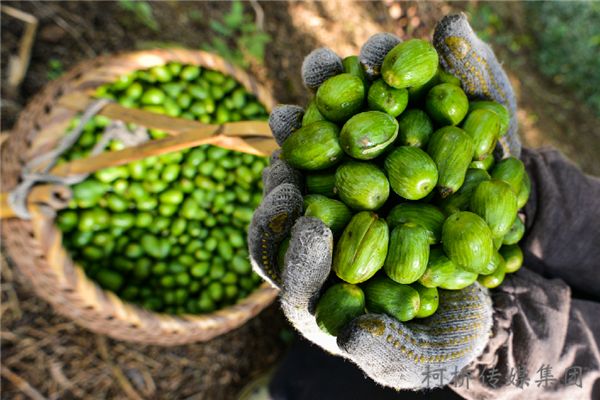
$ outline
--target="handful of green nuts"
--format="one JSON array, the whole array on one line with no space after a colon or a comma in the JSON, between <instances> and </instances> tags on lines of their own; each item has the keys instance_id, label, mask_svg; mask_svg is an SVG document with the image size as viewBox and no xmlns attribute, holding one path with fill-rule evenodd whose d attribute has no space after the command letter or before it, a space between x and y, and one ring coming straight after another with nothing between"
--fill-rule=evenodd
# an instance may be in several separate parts
<instances>
[{"instance_id":1,"label":"handful of green nuts","mask_svg":"<svg viewBox=\"0 0 600 400\"><path fill-rule=\"evenodd\" d=\"M524 258L518 244L526 229L516 213L526 204L530 190L530 182L522 162L513 156L497 161L492 154L498 141L508 130L510 117L506 108L499 103L468 98L460 86L460 80L442 70L435 48L426 40L412 39L397 45L386 55L381 68L381 79L369 81L356 55L343 59L344 72L330 77L320 85L304 114L301 125L283 142L281 158L305 175L304 215L320 218L332 231L335 238L332 268L338 278L322 295L316 306L316 321L324 331L335 336L344 325L365 312L384 313L402 321L431 316L438 307L438 289L461 290L478 280L484 287L493 288L501 284L506 274L518 271ZM283 260L286 250L285 241L281 247L279 260Z\"/></svg>"},{"instance_id":2,"label":"handful of green nuts","mask_svg":"<svg viewBox=\"0 0 600 400\"><path fill-rule=\"evenodd\" d=\"M69 207L58 214L57 223L63 234L63 242L73 259L82 266L89 277L127 301L133 302L151 310L173 314L210 312L232 304L250 294L260 283L260 277L252 272L246 245L246 231L254 210L262 198L261 173L268 159L209 145L151 157L122 166L108 168L98 171L82 182L73 186L73 199ZM262 120L268 118L265 108L235 80L218 72L191 65L171 63L121 76L115 83L99 87L96 96L114 99L122 105L208 123L222 123L247 119ZM86 126L78 141L59 162L85 157L99 140L110 121L104 116L95 116ZM108 146L110 151L122 149L125 144L113 139ZM148 134L155 139L166 136L166 132L150 129ZM71 128L79 122L74 119Z\"/></svg>"}]
</instances>

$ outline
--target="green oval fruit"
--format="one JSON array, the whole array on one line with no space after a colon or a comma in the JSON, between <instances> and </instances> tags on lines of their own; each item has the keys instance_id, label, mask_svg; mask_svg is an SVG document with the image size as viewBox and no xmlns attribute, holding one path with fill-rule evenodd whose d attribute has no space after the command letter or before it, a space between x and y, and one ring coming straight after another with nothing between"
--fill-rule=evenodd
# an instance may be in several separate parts
<instances>
[{"instance_id":1,"label":"green oval fruit","mask_svg":"<svg viewBox=\"0 0 600 400\"><path fill-rule=\"evenodd\" d=\"M332 77L326 80L318 89L316 95L316 101L318 109L328 120L335 122L343 122L359 111L363 105L365 94L364 84L361 79L353 75L347 73L343 73Z\"/></svg>"},{"instance_id":2,"label":"green oval fruit","mask_svg":"<svg viewBox=\"0 0 600 400\"><path fill-rule=\"evenodd\" d=\"M471 285L477 280L477 274L472 272L467 271L461 268L447 257L441 248L435 247L431 247L427 268L419 280L419 283L430 288L438 287L449 290L459 290Z\"/></svg>"},{"instance_id":3,"label":"green oval fruit","mask_svg":"<svg viewBox=\"0 0 600 400\"><path fill-rule=\"evenodd\" d=\"M503 237L493 237L493 241L494 249L497 251L502 247Z\"/></svg>"},{"instance_id":4,"label":"green oval fruit","mask_svg":"<svg viewBox=\"0 0 600 400\"><path fill-rule=\"evenodd\" d=\"M161 105L164 101L166 97L165 93L160 90L156 88L150 88L145 91L141 98L141 103L148 105Z\"/></svg>"},{"instance_id":5,"label":"green oval fruit","mask_svg":"<svg viewBox=\"0 0 600 400\"><path fill-rule=\"evenodd\" d=\"M471 212L462 211L453 214L448 217L445 222L442 229L442 241L445 252L451 260L461 267L471 272L480 273L487 265L490 261L494 250L491 231L485 221L477 215Z\"/></svg>"},{"instance_id":6,"label":"green oval fruit","mask_svg":"<svg viewBox=\"0 0 600 400\"><path fill-rule=\"evenodd\" d=\"M474 160L482 160L489 156L494 149L497 140L500 127L500 121L498 115L492 111L481 109L479 110L474 110L467 115L462 125L463 130L472 138L474 145Z\"/></svg>"},{"instance_id":7,"label":"green oval fruit","mask_svg":"<svg viewBox=\"0 0 600 400\"><path fill-rule=\"evenodd\" d=\"M277 265L279 269L279 271L283 271L283 269L285 262L285 258L290 242L290 238L289 236L285 238L284 238L282 242L280 244L278 249L277 258ZM234 270L237 267L234 264ZM237 268L239 268L242 266L238 266ZM235 262L236 258L234 258ZM244 267L241 268L245 268L245 265Z\"/></svg>"},{"instance_id":8,"label":"green oval fruit","mask_svg":"<svg viewBox=\"0 0 600 400\"><path fill-rule=\"evenodd\" d=\"M407 285L397 283L385 276L379 276L365 283L362 287L365 295L366 309L371 313L384 313L402 322L408 321L414 318L417 314L420 307L420 302L419 293L414 289Z\"/></svg>"},{"instance_id":9,"label":"green oval fruit","mask_svg":"<svg viewBox=\"0 0 600 400\"><path fill-rule=\"evenodd\" d=\"M499 261L495 269L491 273L487 274L483 274L478 277L478 282L485 287L491 289L498 287L503 281L505 277L506 273L506 264L502 256L499 256Z\"/></svg>"},{"instance_id":10,"label":"green oval fruit","mask_svg":"<svg viewBox=\"0 0 600 400\"><path fill-rule=\"evenodd\" d=\"M355 215L345 229L335 248L332 267L338 277L347 282L354 284L363 282L372 277L383 265L387 254L389 234L387 224L374 213L364 211Z\"/></svg>"},{"instance_id":11,"label":"green oval fruit","mask_svg":"<svg viewBox=\"0 0 600 400\"><path fill-rule=\"evenodd\" d=\"M488 170L493 166L495 161L494 158L493 154L490 154L481 160L475 160L470 163L469 168L479 169L487 171Z\"/></svg>"},{"instance_id":12,"label":"green oval fruit","mask_svg":"<svg viewBox=\"0 0 600 400\"><path fill-rule=\"evenodd\" d=\"M181 71L180 76L183 80L192 81L197 79L200 74L200 68L197 66L192 65L188 65L184 67L183 67Z\"/></svg>"},{"instance_id":13,"label":"green oval fruit","mask_svg":"<svg viewBox=\"0 0 600 400\"><path fill-rule=\"evenodd\" d=\"M109 189L111 186L93 179L88 179L71 187L73 194L73 199L77 201L84 201L94 203L98 201Z\"/></svg>"},{"instance_id":14,"label":"green oval fruit","mask_svg":"<svg viewBox=\"0 0 600 400\"><path fill-rule=\"evenodd\" d=\"M334 190L335 188L335 172L329 171L324 171L310 174L306 174L306 189L309 194L320 194L329 197L333 197L335 194Z\"/></svg>"},{"instance_id":15,"label":"green oval fruit","mask_svg":"<svg viewBox=\"0 0 600 400\"><path fill-rule=\"evenodd\" d=\"M386 157L384 164L384 168L386 172L391 186L395 193L408 200L418 200L427 196L434 188L437 182L438 176L436 165L429 155L422 150L416 147L403 146L395 149Z\"/></svg>"},{"instance_id":16,"label":"green oval fruit","mask_svg":"<svg viewBox=\"0 0 600 400\"><path fill-rule=\"evenodd\" d=\"M464 211L468 209L471 197L473 192L481 182L486 181L491 179L489 175L485 170L468 168L464 182L457 192L441 200L438 204L443 211L448 215L460 211Z\"/></svg>"},{"instance_id":17,"label":"green oval fruit","mask_svg":"<svg viewBox=\"0 0 600 400\"><path fill-rule=\"evenodd\" d=\"M372 159L378 156L390 145L395 141L398 131L398 123L391 115L378 111L367 111L355 115L346 122L343 127L340 134L339 142L343 150L349 155L354 158L362 160L367 160Z\"/></svg>"},{"instance_id":18,"label":"green oval fruit","mask_svg":"<svg viewBox=\"0 0 600 400\"><path fill-rule=\"evenodd\" d=\"M56 222L59 228L64 232L68 232L72 230L77 226L78 222L78 216L76 212L71 210L66 210L59 213L57 217Z\"/></svg>"},{"instance_id":19,"label":"green oval fruit","mask_svg":"<svg viewBox=\"0 0 600 400\"><path fill-rule=\"evenodd\" d=\"M460 87L450 84L445 83L434 86L428 93L425 100L425 107L428 114L432 119L440 125L456 125L460 123L468 112L469 105L467 97Z\"/></svg>"},{"instance_id":20,"label":"green oval fruit","mask_svg":"<svg viewBox=\"0 0 600 400\"><path fill-rule=\"evenodd\" d=\"M316 194L305 196L305 204L307 204L306 199L310 197L308 204L305 209L305 216L310 216L318 218L326 225L329 227L334 234L342 231L352 217L352 213L346 205L340 201Z\"/></svg>"},{"instance_id":21,"label":"green oval fruit","mask_svg":"<svg viewBox=\"0 0 600 400\"><path fill-rule=\"evenodd\" d=\"M117 272L105 269L101 269L97 274L95 278L100 284L103 287L114 292L115 292L123 285L124 281L124 277Z\"/></svg>"},{"instance_id":22,"label":"green oval fruit","mask_svg":"<svg viewBox=\"0 0 600 400\"><path fill-rule=\"evenodd\" d=\"M456 192L462 185L464 181L466 172L472 159L473 153L473 144L471 139L462 129L455 127L445 127L436 131L432 136L428 145L427 152L436 164L438 171L438 180L437 185L442 199Z\"/></svg>"},{"instance_id":23,"label":"green oval fruit","mask_svg":"<svg viewBox=\"0 0 600 400\"><path fill-rule=\"evenodd\" d=\"M408 88L409 96L409 105L413 107L422 108L424 105L424 100L427 94L433 86L441 83L439 79L437 72L431 79L422 85Z\"/></svg>"},{"instance_id":24,"label":"green oval fruit","mask_svg":"<svg viewBox=\"0 0 600 400\"><path fill-rule=\"evenodd\" d=\"M439 297L437 288L429 288L422 285L418 283L415 283L410 286L414 289L419 293L420 302L420 306L415 318L425 318L430 316L434 314L437 309L439 305Z\"/></svg>"},{"instance_id":25,"label":"green oval fruit","mask_svg":"<svg viewBox=\"0 0 600 400\"><path fill-rule=\"evenodd\" d=\"M525 227L523 223L519 217L517 217L514 222L510 229L504 236L502 244L507 245L512 245L517 243L521 240L523 236L525 231Z\"/></svg>"},{"instance_id":26,"label":"green oval fruit","mask_svg":"<svg viewBox=\"0 0 600 400\"><path fill-rule=\"evenodd\" d=\"M519 246L517 244L513 245L507 245L500 248L499 252L504 259L506 264L506 269L505 267L507 273L513 273L519 270L523 263L523 253Z\"/></svg>"},{"instance_id":27,"label":"green oval fruit","mask_svg":"<svg viewBox=\"0 0 600 400\"><path fill-rule=\"evenodd\" d=\"M490 261L486 267L480 272L480 275L487 275L491 274L495 271L496 271L499 265L504 263L504 259L503 258L498 252L499 251L494 251L493 255Z\"/></svg>"},{"instance_id":28,"label":"green oval fruit","mask_svg":"<svg viewBox=\"0 0 600 400\"><path fill-rule=\"evenodd\" d=\"M438 68L437 73L436 75L439 82L440 83L445 83L452 84L456 86L461 87L461 82L459 78L447 72L442 68Z\"/></svg>"},{"instance_id":29,"label":"green oval fruit","mask_svg":"<svg viewBox=\"0 0 600 400\"><path fill-rule=\"evenodd\" d=\"M406 89L397 89L387 85L381 78L372 84L368 91L367 101L370 109L384 112L394 117L398 117L405 109L408 103L408 93Z\"/></svg>"},{"instance_id":30,"label":"green oval fruit","mask_svg":"<svg viewBox=\"0 0 600 400\"><path fill-rule=\"evenodd\" d=\"M315 98L309 102L304 113L302 121L302 127L318 121L324 121L327 119L322 115L318 109Z\"/></svg>"},{"instance_id":31,"label":"green oval fruit","mask_svg":"<svg viewBox=\"0 0 600 400\"><path fill-rule=\"evenodd\" d=\"M491 179L493 180L481 182L473 193L470 202L470 210L483 218L489 226L494 237L502 237L509 231L517 215L517 201L516 196L507 183L499 180Z\"/></svg>"},{"instance_id":32,"label":"green oval fruit","mask_svg":"<svg viewBox=\"0 0 600 400\"><path fill-rule=\"evenodd\" d=\"M339 161L343 153L338 140L338 135L339 129L335 124L325 121L318 121L302 127L293 132L283 143L281 156L292 166L299 169L308 170L317 170L326 168L334 165Z\"/></svg>"},{"instance_id":33,"label":"green oval fruit","mask_svg":"<svg viewBox=\"0 0 600 400\"><path fill-rule=\"evenodd\" d=\"M359 60L358 56L348 56L342 60L342 62L344 73L348 73L361 79L366 86L367 81L367 77L363 67Z\"/></svg>"},{"instance_id":34,"label":"green oval fruit","mask_svg":"<svg viewBox=\"0 0 600 400\"><path fill-rule=\"evenodd\" d=\"M345 163L338 167L335 176L335 189L341 200L350 207L356 210L375 210L381 207L385 202L389 195L389 183L384 173L377 166L368 163L351 161Z\"/></svg>"},{"instance_id":35,"label":"green oval fruit","mask_svg":"<svg viewBox=\"0 0 600 400\"><path fill-rule=\"evenodd\" d=\"M425 40L417 39L411 39L398 45L388 52L384 59L381 70L383 79L388 85L399 89L422 85L428 82L436 73L438 66L438 55L435 49L431 43Z\"/></svg>"},{"instance_id":36,"label":"green oval fruit","mask_svg":"<svg viewBox=\"0 0 600 400\"><path fill-rule=\"evenodd\" d=\"M384 264L384 269L389 278L399 283L407 284L415 282L419 279L426 269L429 256L429 239L427 230L420 226L412 223L408 223L395 227L390 235L390 240L387 257Z\"/></svg>"},{"instance_id":37,"label":"green oval fruit","mask_svg":"<svg viewBox=\"0 0 600 400\"><path fill-rule=\"evenodd\" d=\"M498 162L491 171L490 175L493 178L504 181L510 185L515 194L518 194L525 174L526 174L524 165L522 161L514 157L509 157Z\"/></svg>"},{"instance_id":38,"label":"green oval fruit","mask_svg":"<svg viewBox=\"0 0 600 400\"><path fill-rule=\"evenodd\" d=\"M519 209L524 207L526 205L530 195L531 189L531 181L526 171L525 171L521 185L519 191L517 195L517 205Z\"/></svg>"},{"instance_id":39,"label":"green oval fruit","mask_svg":"<svg viewBox=\"0 0 600 400\"><path fill-rule=\"evenodd\" d=\"M471 101L469 104L469 112L476 110L481 109L489 110L494 112L498 115L500 123L499 131L498 133L499 137L505 135L508 131L510 124L510 116L509 112L507 108L501 104L494 101L480 100L475 101Z\"/></svg>"},{"instance_id":40,"label":"green oval fruit","mask_svg":"<svg viewBox=\"0 0 600 400\"><path fill-rule=\"evenodd\" d=\"M131 227L135 224L135 215L128 213L116 213L111 216L111 223L112 227L125 229L129 229Z\"/></svg>"},{"instance_id":41,"label":"green oval fruit","mask_svg":"<svg viewBox=\"0 0 600 400\"><path fill-rule=\"evenodd\" d=\"M433 125L430 119L425 112L419 109L411 109L401 114L398 119L399 129L397 144L418 147L423 147L428 143L433 131Z\"/></svg>"},{"instance_id":42,"label":"green oval fruit","mask_svg":"<svg viewBox=\"0 0 600 400\"><path fill-rule=\"evenodd\" d=\"M336 337L343 327L355 318L363 314L365 310L365 297L363 292L358 286L345 283L340 283L332 286L323 294L316 305L315 316L318 326L325 332Z\"/></svg>"},{"instance_id":43,"label":"green oval fruit","mask_svg":"<svg viewBox=\"0 0 600 400\"><path fill-rule=\"evenodd\" d=\"M408 223L413 223L422 227L427 231L428 243L433 244L438 243L441 238L442 227L445 220L445 216L438 208L433 205L424 203L414 203L402 203L394 207L389 213L386 220L390 229L393 229L397 226Z\"/></svg>"}]
</instances>

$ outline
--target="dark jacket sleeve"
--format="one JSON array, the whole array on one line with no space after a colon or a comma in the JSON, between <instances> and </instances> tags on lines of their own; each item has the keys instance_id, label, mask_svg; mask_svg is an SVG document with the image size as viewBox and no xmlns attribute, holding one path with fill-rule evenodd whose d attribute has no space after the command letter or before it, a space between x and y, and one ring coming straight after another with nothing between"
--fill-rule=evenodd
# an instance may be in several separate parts
<instances>
[{"instance_id":1,"label":"dark jacket sleeve","mask_svg":"<svg viewBox=\"0 0 600 400\"><path fill-rule=\"evenodd\" d=\"M493 330L487 349L466 372L471 376L450 386L466 399L600 399L600 180L583 174L579 169L555 150L535 151L524 149L522 157L532 181L532 194L525 209L527 233L522 243L525 259L525 267L508 277L500 287L491 291L495 309Z\"/></svg>"}]
</instances>

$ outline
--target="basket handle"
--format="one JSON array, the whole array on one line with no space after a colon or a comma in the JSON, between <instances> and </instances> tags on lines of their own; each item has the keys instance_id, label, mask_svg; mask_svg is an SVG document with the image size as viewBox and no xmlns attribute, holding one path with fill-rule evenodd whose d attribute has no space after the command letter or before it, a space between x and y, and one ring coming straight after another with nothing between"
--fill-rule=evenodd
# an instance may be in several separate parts
<instances>
[{"instance_id":1,"label":"basket handle","mask_svg":"<svg viewBox=\"0 0 600 400\"><path fill-rule=\"evenodd\" d=\"M62 164L53 168L50 173L57 176L67 176L72 174L91 173L104 168L121 165L149 157L185 149L203 144L213 144L232 149L265 156L269 154L278 147L273 138L267 122L263 121L244 121L221 124L206 124L195 121L168 116L137 109L127 108L115 103L110 103L102 108L98 114L109 118L139 125L168 132L171 136L162 139L149 141L139 145L112 152L104 152L100 154ZM59 104L75 111L84 111L95 100L82 92L76 92L64 96L60 99Z\"/></svg>"},{"instance_id":2,"label":"basket handle","mask_svg":"<svg viewBox=\"0 0 600 400\"><path fill-rule=\"evenodd\" d=\"M259 155L267 155L272 141L262 136L251 136L243 139L241 136L252 135L251 130L258 131L269 128L267 122L250 121L248 122L238 122L221 125L206 125L201 128L182 132L178 134L160 139L148 141L136 146L128 147L121 150L102 153L55 166L50 170L50 174L63 177L72 175L87 174L109 167L122 165L149 157L181 150L209 143L232 149L239 149ZM243 135L236 135L238 131L244 132Z\"/></svg>"},{"instance_id":3,"label":"basket handle","mask_svg":"<svg viewBox=\"0 0 600 400\"><path fill-rule=\"evenodd\" d=\"M277 145L271 133L268 123L264 121L243 121L221 124L207 124L168 116L137 109L130 109L115 103L109 103L97 113L109 118L144 126L148 128L164 130L171 135L162 139L148 141L136 146L128 147L118 151L106 152L54 166L48 174L58 177L68 177L73 175L88 174L105 168L122 165L149 157L186 149L204 144L212 144L257 155L266 156L276 149ZM62 106L77 111L84 111L95 100L80 91L63 96L58 102ZM14 211L10 206L8 193L0 193L0 219L15 217ZM27 204L33 201L52 204L53 192L48 190L36 191L38 197L31 198L34 192L35 186L28 197ZM57 185L42 185L41 187Z\"/></svg>"},{"instance_id":4,"label":"basket handle","mask_svg":"<svg viewBox=\"0 0 600 400\"><path fill-rule=\"evenodd\" d=\"M29 209L34 204L36 205L43 204L52 208L53 209L61 209L67 206L72 196L72 193L69 187L58 184L44 184L34 186L27 197L27 204ZM9 192L0 192L0 219L14 218L18 216L9 202Z\"/></svg>"},{"instance_id":5,"label":"basket handle","mask_svg":"<svg viewBox=\"0 0 600 400\"><path fill-rule=\"evenodd\" d=\"M221 133L227 136L249 137L256 136L273 139L268 123L264 121L244 121L221 124L207 124L196 121L155 113L144 110L124 107L116 103L110 103L103 107L98 113L108 118L122 121L126 123L132 123L146 127L165 131L171 134L179 134L183 132L198 130L198 134L201 135L200 131L205 132L207 136L214 135L221 126ZM58 104L73 111L84 112L96 99L81 92L74 92L61 97ZM205 129L208 127L214 129L214 132Z\"/></svg>"}]
</instances>

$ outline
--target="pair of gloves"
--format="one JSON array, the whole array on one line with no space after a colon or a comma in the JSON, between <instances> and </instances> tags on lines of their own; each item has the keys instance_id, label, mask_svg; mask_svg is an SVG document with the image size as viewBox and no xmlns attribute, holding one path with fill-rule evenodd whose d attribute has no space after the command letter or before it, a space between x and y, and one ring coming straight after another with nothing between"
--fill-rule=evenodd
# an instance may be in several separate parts
<instances>
[{"instance_id":1,"label":"pair of gloves","mask_svg":"<svg viewBox=\"0 0 600 400\"><path fill-rule=\"evenodd\" d=\"M417 389L447 384L452 372L457 373L481 355L491 334L493 307L488 290L476 283L460 291L439 290L439 308L432 317L404 323L383 314L365 314L351 321L337 337L326 334L317 325L314 314L315 305L331 270L333 243L333 234L319 219L303 216L303 175L278 157L277 151L273 154L271 166L263 172L264 198L254 215L248 234L250 254L254 270L279 290L282 309L287 318L302 335L330 353L349 359L356 364L371 378L382 385L398 389ZM503 104L510 110L511 120L509 132L502 139L495 152L495 157L520 156L521 148L517 133L515 96L507 77L490 48L475 35L463 14L447 16L439 22L435 30L433 41L444 69L460 79L464 90L470 98L492 99ZM315 90L328 78L342 72L341 59L331 50L323 48L314 51L305 58L302 68L302 78L308 89ZM384 56L401 40L392 34L383 33L372 36L362 47L359 58L370 78L377 78ZM301 126L303 108L284 104L274 109L269 121L275 139L280 146L294 130ZM282 270L278 270L276 258L280 243L289 234L291 238ZM440 369L446 371L445 379L438 381L425 380L428 373Z\"/></svg>"}]
</instances>

